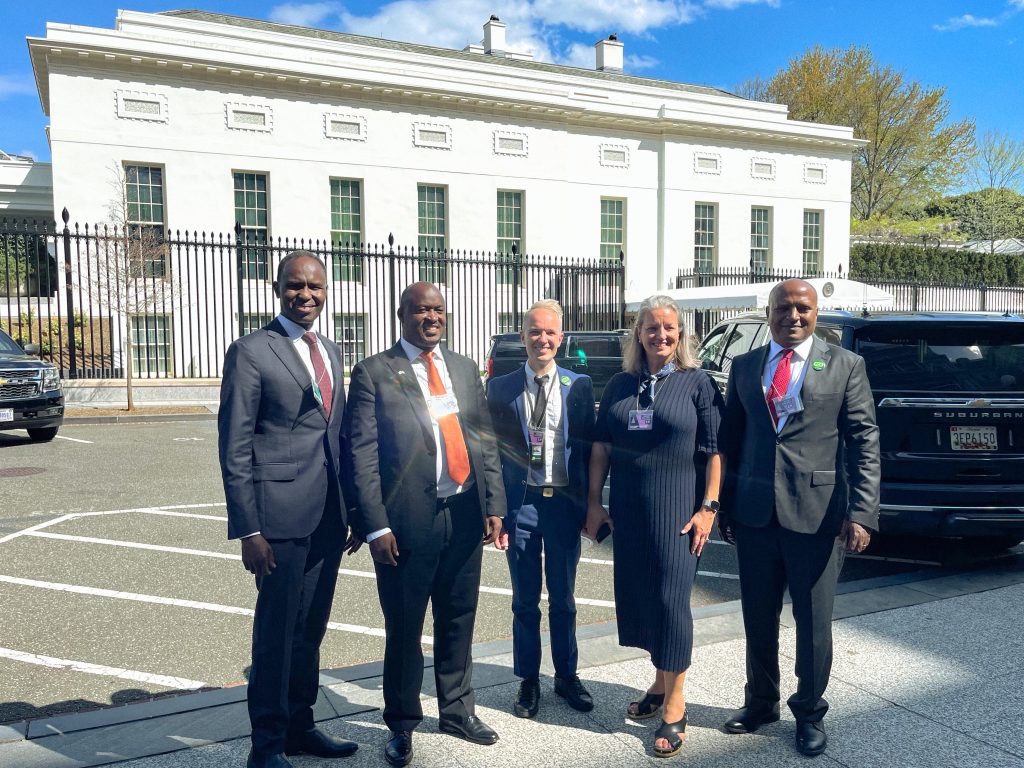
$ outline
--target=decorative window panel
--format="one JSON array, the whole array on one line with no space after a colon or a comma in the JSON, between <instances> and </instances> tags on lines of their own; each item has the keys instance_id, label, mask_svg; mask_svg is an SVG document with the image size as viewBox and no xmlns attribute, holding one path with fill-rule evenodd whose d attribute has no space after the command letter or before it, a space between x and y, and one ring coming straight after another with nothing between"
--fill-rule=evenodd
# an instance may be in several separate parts
<instances>
[{"instance_id":1,"label":"decorative window panel","mask_svg":"<svg viewBox=\"0 0 1024 768\"><path fill-rule=\"evenodd\" d=\"M365 141L367 133L367 123L363 116L325 113L325 137L356 141Z\"/></svg>"},{"instance_id":2,"label":"decorative window panel","mask_svg":"<svg viewBox=\"0 0 1024 768\"><path fill-rule=\"evenodd\" d=\"M811 164L809 163L804 165L804 182L825 184L827 180L826 173L826 166L819 164Z\"/></svg>"},{"instance_id":3,"label":"decorative window panel","mask_svg":"<svg viewBox=\"0 0 1024 768\"><path fill-rule=\"evenodd\" d=\"M413 127L413 146L450 150L452 146L452 134L450 126L416 123Z\"/></svg>"},{"instance_id":4,"label":"decorative window panel","mask_svg":"<svg viewBox=\"0 0 1024 768\"><path fill-rule=\"evenodd\" d=\"M629 151L628 147L621 145L602 144L600 147L600 165L610 167L629 168Z\"/></svg>"},{"instance_id":5,"label":"decorative window panel","mask_svg":"<svg viewBox=\"0 0 1024 768\"><path fill-rule=\"evenodd\" d=\"M494 131L494 153L502 155L524 156L528 156L528 139L526 134L503 131Z\"/></svg>"},{"instance_id":6,"label":"decorative window panel","mask_svg":"<svg viewBox=\"0 0 1024 768\"><path fill-rule=\"evenodd\" d=\"M721 173L721 159L719 155L708 153L695 153L694 158L694 169L695 173L712 174L716 175Z\"/></svg>"},{"instance_id":7,"label":"decorative window panel","mask_svg":"<svg viewBox=\"0 0 1024 768\"><path fill-rule=\"evenodd\" d=\"M753 158L751 162L751 175L753 178L774 179L776 170L775 161L771 159L759 158Z\"/></svg>"},{"instance_id":8,"label":"decorative window panel","mask_svg":"<svg viewBox=\"0 0 1024 768\"><path fill-rule=\"evenodd\" d=\"M118 118L160 122L168 122L167 97L161 94L119 90L116 93L116 112Z\"/></svg>"},{"instance_id":9,"label":"decorative window panel","mask_svg":"<svg viewBox=\"0 0 1024 768\"><path fill-rule=\"evenodd\" d=\"M225 107L226 111L226 124L229 129L263 132L273 132L273 112L269 106L253 104L227 103Z\"/></svg>"}]
</instances>

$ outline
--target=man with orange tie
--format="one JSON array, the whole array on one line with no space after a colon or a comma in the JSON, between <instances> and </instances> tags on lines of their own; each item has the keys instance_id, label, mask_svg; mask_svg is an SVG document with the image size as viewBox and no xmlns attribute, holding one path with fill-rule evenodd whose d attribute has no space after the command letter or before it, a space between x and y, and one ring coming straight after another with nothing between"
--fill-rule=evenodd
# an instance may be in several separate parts
<instances>
[{"instance_id":1,"label":"man with orange tie","mask_svg":"<svg viewBox=\"0 0 1024 768\"><path fill-rule=\"evenodd\" d=\"M499 456L476 362L447 350L441 343L446 324L445 298L434 285L420 281L403 290L398 313L403 335L391 349L361 361L352 371L345 425L347 462L355 492L352 522L355 532L367 541L375 565L379 597L385 620L386 640L383 679L384 719L392 734L383 751L390 765L406 766L413 757L412 732L422 720L420 697L423 673L422 632L428 599L433 613L434 663L440 730L478 744L494 744L499 736L475 715L471 649L479 589L482 549L501 533L505 504Z\"/></svg>"}]
</instances>

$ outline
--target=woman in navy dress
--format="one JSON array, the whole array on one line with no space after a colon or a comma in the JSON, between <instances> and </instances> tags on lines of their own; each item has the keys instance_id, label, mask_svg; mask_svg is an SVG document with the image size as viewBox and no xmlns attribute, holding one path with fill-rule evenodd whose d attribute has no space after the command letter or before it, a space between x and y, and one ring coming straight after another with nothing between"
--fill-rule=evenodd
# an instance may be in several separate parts
<instances>
[{"instance_id":1,"label":"woman in navy dress","mask_svg":"<svg viewBox=\"0 0 1024 768\"><path fill-rule=\"evenodd\" d=\"M606 521L614 528L614 592L620 645L648 650L654 667L654 681L642 699L629 705L626 716L638 720L662 714L662 723L655 733L654 754L663 758L678 754L685 736L686 716L684 681L691 659L693 629L690 596L700 554L711 533L718 504L721 464L717 451L717 435L722 401L718 390L689 349L675 303L667 296L653 296L642 302L624 360L624 371L611 379L604 392L598 416L591 462L586 533L593 538ZM610 470L612 478L609 511L601 504L603 484Z\"/></svg>"}]
</instances>

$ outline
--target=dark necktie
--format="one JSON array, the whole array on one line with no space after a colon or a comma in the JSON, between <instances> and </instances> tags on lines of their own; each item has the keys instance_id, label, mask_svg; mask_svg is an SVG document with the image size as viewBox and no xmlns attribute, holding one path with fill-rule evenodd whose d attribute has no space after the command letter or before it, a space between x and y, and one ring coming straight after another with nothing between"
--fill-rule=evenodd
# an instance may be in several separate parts
<instances>
[{"instance_id":1,"label":"dark necktie","mask_svg":"<svg viewBox=\"0 0 1024 768\"><path fill-rule=\"evenodd\" d=\"M539 429L544 427L546 421L547 395L546 389L549 376L545 374L542 376L535 376L534 380L538 387L538 391L531 416L530 425L532 428Z\"/></svg>"},{"instance_id":2,"label":"dark necktie","mask_svg":"<svg viewBox=\"0 0 1024 768\"><path fill-rule=\"evenodd\" d=\"M315 333L310 331L303 334L302 338L309 347L311 359L313 365L315 389L319 389L322 404L328 417L330 416L333 397L332 383L327 371L325 363L321 354Z\"/></svg>"},{"instance_id":3,"label":"dark necktie","mask_svg":"<svg viewBox=\"0 0 1024 768\"><path fill-rule=\"evenodd\" d=\"M774 422L777 429L779 418L776 413L774 400L785 396L789 386L791 366L790 362L793 354L793 349L784 349L781 358L776 367L771 383L766 394L766 399Z\"/></svg>"}]
</instances>

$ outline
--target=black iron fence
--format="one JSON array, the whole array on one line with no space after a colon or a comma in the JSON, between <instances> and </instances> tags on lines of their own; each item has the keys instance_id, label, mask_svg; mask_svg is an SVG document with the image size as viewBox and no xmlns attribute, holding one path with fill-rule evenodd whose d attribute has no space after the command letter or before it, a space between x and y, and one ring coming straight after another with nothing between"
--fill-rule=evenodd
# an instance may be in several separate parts
<instances>
[{"instance_id":1,"label":"black iron fence","mask_svg":"<svg viewBox=\"0 0 1024 768\"><path fill-rule=\"evenodd\" d=\"M396 316L400 293L406 285L423 279L437 284L447 300L447 344L483 364L491 334L518 329L521 315L538 298L554 298L563 305L566 327L600 330L622 327L624 302L623 260L616 263L471 251L422 251L389 243L384 246L341 246L320 240L282 239L252 243L244 237L177 231L158 234L132 228L69 226L66 209L63 227L0 220L0 326L23 344L38 344L41 356L56 363L67 378L122 378L129 363L136 377L187 378L220 377L224 353L231 341L270 322L280 308L271 286L281 257L295 249L311 250L326 262L329 279L328 295L317 329L340 345L346 370L363 357L390 347L400 335Z\"/></svg>"}]
</instances>

